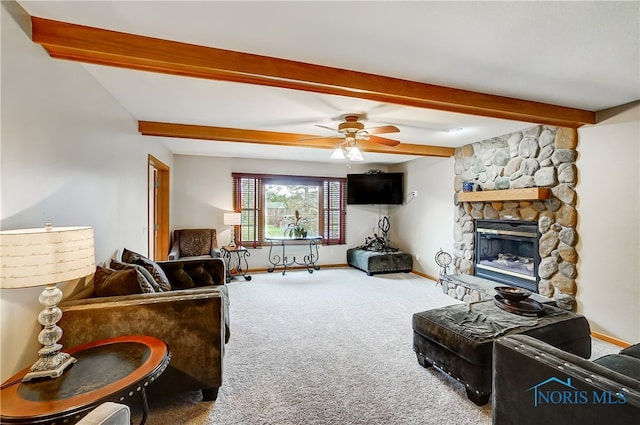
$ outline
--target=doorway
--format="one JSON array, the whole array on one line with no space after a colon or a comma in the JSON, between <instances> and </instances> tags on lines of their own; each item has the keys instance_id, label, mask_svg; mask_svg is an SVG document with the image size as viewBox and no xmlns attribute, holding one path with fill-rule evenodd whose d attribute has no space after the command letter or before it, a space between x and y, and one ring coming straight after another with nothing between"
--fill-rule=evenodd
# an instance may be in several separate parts
<instances>
[{"instance_id":1,"label":"doorway","mask_svg":"<svg viewBox=\"0 0 640 425\"><path fill-rule=\"evenodd\" d=\"M169 222L169 184L170 170L168 166L149 154L148 159L148 257L157 261L166 260L170 247Z\"/></svg>"}]
</instances>

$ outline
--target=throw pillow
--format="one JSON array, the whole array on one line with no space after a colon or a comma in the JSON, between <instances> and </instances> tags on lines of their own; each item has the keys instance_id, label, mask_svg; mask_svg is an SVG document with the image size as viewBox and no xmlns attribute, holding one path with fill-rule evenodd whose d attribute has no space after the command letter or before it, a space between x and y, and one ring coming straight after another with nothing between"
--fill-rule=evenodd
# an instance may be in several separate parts
<instances>
[{"instance_id":1,"label":"throw pillow","mask_svg":"<svg viewBox=\"0 0 640 425\"><path fill-rule=\"evenodd\" d=\"M116 270L135 269L142 273L142 274L153 288L157 292L162 292L162 290L149 271L144 267L140 265L121 262L116 260L112 259L109 265L110 268Z\"/></svg>"},{"instance_id":2,"label":"throw pillow","mask_svg":"<svg viewBox=\"0 0 640 425\"><path fill-rule=\"evenodd\" d=\"M94 284L96 296L101 297L138 294L155 292L144 276L137 269L118 270L108 269L97 266L94 276Z\"/></svg>"},{"instance_id":3,"label":"throw pillow","mask_svg":"<svg viewBox=\"0 0 640 425\"><path fill-rule=\"evenodd\" d=\"M136 264L142 266L149 271L152 276L159 286L162 291L171 291L171 285L166 275L159 265L143 255L137 253L124 248L122 256L122 261L133 264Z\"/></svg>"}]
</instances>

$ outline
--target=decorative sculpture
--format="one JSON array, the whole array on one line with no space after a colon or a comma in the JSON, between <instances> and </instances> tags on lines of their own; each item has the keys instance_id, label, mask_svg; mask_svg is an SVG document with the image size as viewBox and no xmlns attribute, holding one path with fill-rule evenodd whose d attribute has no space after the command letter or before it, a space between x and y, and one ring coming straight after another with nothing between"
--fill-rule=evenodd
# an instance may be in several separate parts
<instances>
[{"instance_id":1,"label":"decorative sculpture","mask_svg":"<svg viewBox=\"0 0 640 425\"><path fill-rule=\"evenodd\" d=\"M372 251L383 252L393 252L398 251L398 248L394 248L392 247L388 238L388 232L390 228L390 222L389 217L385 216L378 221L378 227L382 234L381 236L375 233L374 233L373 237L366 237L364 245L359 247L359 248L368 250Z\"/></svg>"}]
</instances>

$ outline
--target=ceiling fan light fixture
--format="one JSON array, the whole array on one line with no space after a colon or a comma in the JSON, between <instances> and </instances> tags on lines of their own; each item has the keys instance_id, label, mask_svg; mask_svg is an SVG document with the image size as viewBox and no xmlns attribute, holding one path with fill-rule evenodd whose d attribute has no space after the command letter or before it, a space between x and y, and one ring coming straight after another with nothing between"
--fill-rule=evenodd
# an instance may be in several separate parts
<instances>
[{"instance_id":1,"label":"ceiling fan light fixture","mask_svg":"<svg viewBox=\"0 0 640 425\"><path fill-rule=\"evenodd\" d=\"M330 158L333 159L338 160L342 160L346 159L344 152L341 146L338 146L333 152Z\"/></svg>"},{"instance_id":2,"label":"ceiling fan light fixture","mask_svg":"<svg viewBox=\"0 0 640 425\"><path fill-rule=\"evenodd\" d=\"M346 157L349 161L364 161L363 155L362 154L358 147L354 144L355 145L350 148L349 147Z\"/></svg>"}]
</instances>

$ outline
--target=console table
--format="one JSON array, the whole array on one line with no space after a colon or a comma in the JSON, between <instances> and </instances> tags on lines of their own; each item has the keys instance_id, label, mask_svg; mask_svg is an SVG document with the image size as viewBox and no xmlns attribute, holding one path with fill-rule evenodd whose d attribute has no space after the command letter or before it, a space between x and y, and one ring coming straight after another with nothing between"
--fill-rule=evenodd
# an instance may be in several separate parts
<instances>
[{"instance_id":1,"label":"console table","mask_svg":"<svg viewBox=\"0 0 640 425\"><path fill-rule=\"evenodd\" d=\"M72 348L66 351L78 360L58 378L36 379L26 382L20 381L30 368L26 368L3 383L1 393L0 420L1 424L74 424L100 404L106 401L125 403L134 396L141 397L143 405L143 414L141 425L146 422L148 410L145 388L157 378L168 366L170 359L170 353L166 343L156 338L147 336L124 336L97 341Z\"/></svg>"},{"instance_id":2,"label":"console table","mask_svg":"<svg viewBox=\"0 0 640 425\"><path fill-rule=\"evenodd\" d=\"M296 264L306 267L309 273L313 273L314 269L319 271L320 267L316 265L319 257L318 244L322 242L322 237L317 236L315 237L293 238L280 237L274 238L264 238L269 244L269 254L268 259L272 266L268 268L268 272L273 272L277 266L283 266L282 274L284 275L288 267ZM301 262L297 261L295 256L289 260L286 254L286 247L292 245L308 245L308 254L305 254ZM281 248L281 254L274 252L274 245L276 251L279 245Z\"/></svg>"}]
</instances>

